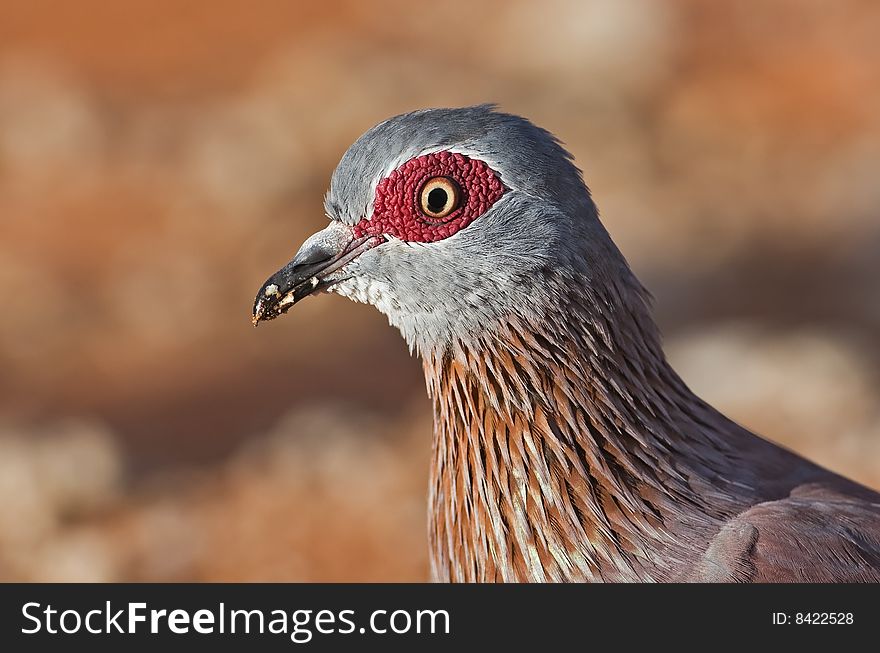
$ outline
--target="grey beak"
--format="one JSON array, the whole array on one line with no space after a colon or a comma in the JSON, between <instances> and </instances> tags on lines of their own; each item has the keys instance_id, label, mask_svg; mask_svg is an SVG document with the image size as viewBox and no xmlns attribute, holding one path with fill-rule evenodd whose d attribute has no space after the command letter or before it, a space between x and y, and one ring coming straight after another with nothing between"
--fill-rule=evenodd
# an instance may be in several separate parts
<instances>
[{"instance_id":1,"label":"grey beak","mask_svg":"<svg viewBox=\"0 0 880 653\"><path fill-rule=\"evenodd\" d=\"M384 242L384 238L372 236L356 238L351 227L343 223L334 221L326 228L310 236L303 244L292 260L267 280L257 293L253 309L252 321L255 327L262 321L268 321L281 315L303 298L327 288L341 279L328 277L368 249Z\"/></svg>"}]
</instances>

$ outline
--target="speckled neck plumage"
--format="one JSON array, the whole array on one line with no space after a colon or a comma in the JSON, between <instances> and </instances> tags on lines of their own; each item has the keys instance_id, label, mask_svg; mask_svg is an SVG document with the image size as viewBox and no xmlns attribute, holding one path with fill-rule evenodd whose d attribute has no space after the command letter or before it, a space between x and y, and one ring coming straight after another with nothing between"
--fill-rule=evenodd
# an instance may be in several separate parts
<instances>
[{"instance_id":1,"label":"speckled neck plumage","mask_svg":"<svg viewBox=\"0 0 880 653\"><path fill-rule=\"evenodd\" d=\"M571 285L549 275L545 288L547 301L538 323L515 316L424 360L428 389L434 403L435 423L429 517L433 578L442 581L670 580L694 547L705 547L720 523L747 505L757 491L746 483L729 483L725 471L735 465L736 451L750 435L694 396L666 363L640 287L609 288L604 296L569 290ZM694 510L681 511L682 504L691 504ZM639 286L632 277L623 282Z\"/></svg>"}]
</instances>

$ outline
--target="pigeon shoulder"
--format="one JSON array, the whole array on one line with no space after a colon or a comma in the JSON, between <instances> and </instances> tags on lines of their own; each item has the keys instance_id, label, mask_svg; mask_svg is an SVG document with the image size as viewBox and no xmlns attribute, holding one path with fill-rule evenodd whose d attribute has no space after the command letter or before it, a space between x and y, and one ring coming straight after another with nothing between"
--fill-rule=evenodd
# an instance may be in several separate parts
<instances>
[{"instance_id":1,"label":"pigeon shoulder","mask_svg":"<svg viewBox=\"0 0 880 653\"><path fill-rule=\"evenodd\" d=\"M723 525L686 579L692 582L880 582L880 495L854 483L833 476L826 482L813 482L796 487L787 498L756 504L733 518Z\"/></svg>"}]
</instances>

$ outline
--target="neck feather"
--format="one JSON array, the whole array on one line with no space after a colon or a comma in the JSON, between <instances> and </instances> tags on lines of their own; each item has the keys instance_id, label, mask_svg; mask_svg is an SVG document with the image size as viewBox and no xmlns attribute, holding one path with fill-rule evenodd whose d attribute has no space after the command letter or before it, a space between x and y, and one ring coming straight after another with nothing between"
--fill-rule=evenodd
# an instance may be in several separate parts
<instances>
[{"instance_id":1,"label":"neck feather","mask_svg":"<svg viewBox=\"0 0 880 653\"><path fill-rule=\"evenodd\" d=\"M553 304L528 316L512 316L423 359L427 383L434 406L435 431L430 494L430 532L433 576L440 581L528 581L669 579L667 570L686 557L679 535L686 528L690 541L708 539L719 521L735 513L747 486L727 481L739 443L751 436L693 395L666 362L641 286L630 276L602 294L561 290L572 283L548 277L547 293ZM692 510L675 510L683 503L691 504ZM703 501L708 487L712 501Z\"/></svg>"}]
</instances>

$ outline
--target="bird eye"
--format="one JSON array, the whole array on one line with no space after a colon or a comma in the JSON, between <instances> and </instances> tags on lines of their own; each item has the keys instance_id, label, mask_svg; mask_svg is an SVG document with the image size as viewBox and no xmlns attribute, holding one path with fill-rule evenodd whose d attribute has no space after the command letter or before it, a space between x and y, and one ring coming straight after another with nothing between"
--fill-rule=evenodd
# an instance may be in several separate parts
<instances>
[{"instance_id":1,"label":"bird eye","mask_svg":"<svg viewBox=\"0 0 880 653\"><path fill-rule=\"evenodd\" d=\"M420 192L420 203L421 209L425 216L433 220L444 220L459 207L461 198L460 188L456 182L450 178L441 176L429 179L423 186Z\"/></svg>"}]
</instances>

